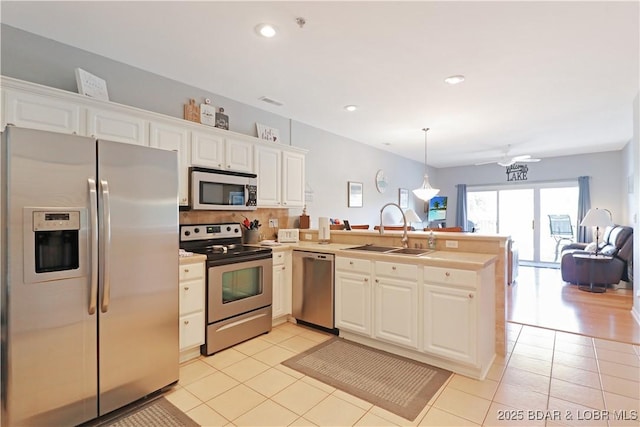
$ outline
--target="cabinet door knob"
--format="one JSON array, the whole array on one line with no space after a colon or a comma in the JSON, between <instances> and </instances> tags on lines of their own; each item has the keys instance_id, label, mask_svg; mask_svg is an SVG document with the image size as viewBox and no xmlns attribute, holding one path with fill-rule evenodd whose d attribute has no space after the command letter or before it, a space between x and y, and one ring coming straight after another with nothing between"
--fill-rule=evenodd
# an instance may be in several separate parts
<instances>
[{"instance_id":1,"label":"cabinet door knob","mask_svg":"<svg viewBox=\"0 0 640 427\"><path fill-rule=\"evenodd\" d=\"M474 298L474 295L471 293L469 293L468 296L471 300L472 299Z\"/></svg>"},{"instance_id":2,"label":"cabinet door knob","mask_svg":"<svg viewBox=\"0 0 640 427\"><path fill-rule=\"evenodd\" d=\"M285 270L287 268L284 266L283 265L282 270Z\"/></svg>"},{"instance_id":3,"label":"cabinet door knob","mask_svg":"<svg viewBox=\"0 0 640 427\"><path fill-rule=\"evenodd\" d=\"M186 319L184 322L185 325L188 325L189 323L188 319L187 321Z\"/></svg>"},{"instance_id":4,"label":"cabinet door knob","mask_svg":"<svg viewBox=\"0 0 640 427\"><path fill-rule=\"evenodd\" d=\"M375 282L378 283L379 283L379 279L375 279Z\"/></svg>"},{"instance_id":5,"label":"cabinet door knob","mask_svg":"<svg viewBox=\"0 0 640 427\"><path fill-rule=\"evenodd\" d=\"M450 272L446 271L448 272L445 272L445 276L448 277L450 277Z\"/></svg>"},{"instance_id":6,"label":"cabinet door knob","mask_svg":"<svg viewBox=\"0 0 640 427\"><path fill-rule=\"evenodd\" d=\"M396 270L396 266L392 266L392 270L396 271L394 270Z\"/></svg>"},{"instance_id":7,"label":"cabinet door knob","mask_svg":"<svg viewBox=\"0 0 640 427\"><path fill-rule=\"evenodd\" d=\"M188 285L187 287L186 285L184 288L185 291L188 291L189 289Z\"/></svg>"},{"instance_id":8,"label":"cabinet door knob","mask_svg":"<svg viewBox=\"0 0 640 427\"><path fill-rule=\"evenodd\" d=\"M218 164L218 167L222 167L222 164Z\"/></svg>"},{"instance_id":9,"label":"cabinet door knob","mask_svg":"<svg viewBox=\"0 0 640 427\"><path fill-rule=\"evenodd\" d=\"M190 270L187 268L185 268L184 271L185 273L189 273Z\"/></svg>"},{"instance_id":10,"label":"cabinet door knob","mask_svg":"<svg viewBox=\"0 0 640 427\"><path fill-rule=\"evenodd\" d=\"M370 280L368 278L364 278L364 281L367 282Z\"/></svg>"}]
</instances>

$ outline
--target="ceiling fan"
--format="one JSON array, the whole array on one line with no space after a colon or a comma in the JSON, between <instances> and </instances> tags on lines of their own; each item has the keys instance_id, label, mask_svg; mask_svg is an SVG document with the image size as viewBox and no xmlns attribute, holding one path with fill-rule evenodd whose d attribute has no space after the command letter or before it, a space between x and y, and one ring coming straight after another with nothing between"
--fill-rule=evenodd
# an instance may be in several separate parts
<instances>
[{"instance_id":1,"label":"ceiling fan","mask_svg":"<svg viewBox=\"0 0 640 427\"><path fill-rule=\"evenodd\" d=\"M534 158L530 155L525 155L509 156L508 154L511 146L508 146L504 153L502 157L496 160L489 161L477 163L474 165L483 165L493 163L495 163L501 166L506 167L510 166L516 163L525 162L538 162L542 159Z\"/></svg>"}]
</instances>

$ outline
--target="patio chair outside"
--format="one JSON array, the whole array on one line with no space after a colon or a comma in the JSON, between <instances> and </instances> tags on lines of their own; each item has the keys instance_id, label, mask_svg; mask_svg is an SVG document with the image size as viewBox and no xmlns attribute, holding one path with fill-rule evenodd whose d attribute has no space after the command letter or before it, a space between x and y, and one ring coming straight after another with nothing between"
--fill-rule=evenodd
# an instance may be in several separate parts
<instances>
[{"instance_id":1,"label":"patio chair outside","mask_svg":"<svg viewBox=\"0 0 640 427\"><path fill-rule=\"evenodd\" d=\"M556 242L554 263L556 262L559 255L559 248L563 240L571 244L574 240L574 232L572 223L569 215L563 214L549 214L550 235L553 237Z\"/></svg>"}]
</instances>

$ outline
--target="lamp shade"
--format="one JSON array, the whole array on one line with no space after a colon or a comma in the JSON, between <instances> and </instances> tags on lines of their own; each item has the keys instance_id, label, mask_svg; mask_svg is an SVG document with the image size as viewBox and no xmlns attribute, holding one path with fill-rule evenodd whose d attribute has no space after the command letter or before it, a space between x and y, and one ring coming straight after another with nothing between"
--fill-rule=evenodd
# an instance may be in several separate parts
<instances>
[{"instance_id":1,"label":"lamp shade","mask_svg":"<svg viewBox=\"0 0 640 427\"><path fill-rule=\"evenodd\" d=\"M424 201L428 201L432 198L439 193L440 190L434 188L430 185L428 176L426 172L427 172L427 133L429 130L429 128L425 128L421 129L425 132L425 162L424 160L425 168L425 172L423 184L420 188L413 190L414 195L418 198Z\"/></svg>"},{"instance_id":2,"label":"lamp shade","mask_svg":"<svg viewBox=\"0 0 640 427\"><path fill-rule=\"evenodd\" d=\"M407 221L407 223L422 222L422 220L416 213L413 209L409 208L404 211L405 217Z\"/></svg>"},{"instance_id":3,"label":"lamp shade","mask_svg":"<svg viewBox=\"0 0 640 427\"><path fill-rule=\"evenodd\" d=\"M614 225L611 218L611 213L605 209L601 209L595 208L589 210L583 220L581 221L580 226L591 227L604 227Z\"/></svg>"},{"instance_id":4,"label":"lamp shade","mask_svg":"<svg viewBox=\"0 0 640 427\"><path fill-rule=\"evenodd\" d=\"M428 175L425 174L423 183L421 187L412 191L415 196L420 199L424 201L428 201L429 200L438 194L440 190L432 187L429 182Z\"/></svg>"}]
</instances>

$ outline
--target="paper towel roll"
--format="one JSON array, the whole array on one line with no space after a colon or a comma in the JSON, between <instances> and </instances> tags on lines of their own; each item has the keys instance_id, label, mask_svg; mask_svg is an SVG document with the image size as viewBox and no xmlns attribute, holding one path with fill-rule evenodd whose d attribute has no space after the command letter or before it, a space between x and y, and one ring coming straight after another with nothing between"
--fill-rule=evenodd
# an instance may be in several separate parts
<instances>
[{"instance_id":1,"label":"paper towel roll","mask_svg":"<svg viewBox=\"0 0 640 427\"><path fill-rule=\"evenodd\" d=\"M318 235L318 239L321 241L323 240L328 241L330 238L330 227L329 218L327 217L319 217Z\"/></svg>"}]
</instances>

